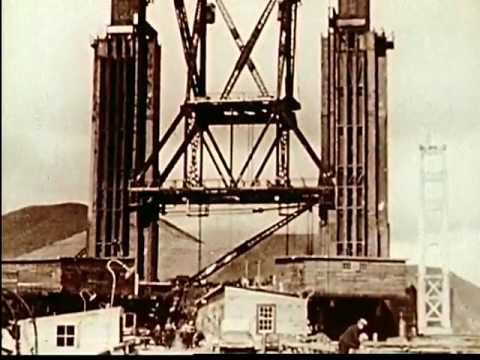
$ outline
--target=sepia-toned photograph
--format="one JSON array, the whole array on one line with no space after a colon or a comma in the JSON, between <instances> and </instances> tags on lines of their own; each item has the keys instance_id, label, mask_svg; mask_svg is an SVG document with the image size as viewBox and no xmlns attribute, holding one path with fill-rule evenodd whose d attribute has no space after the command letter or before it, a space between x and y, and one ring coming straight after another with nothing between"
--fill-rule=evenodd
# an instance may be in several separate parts
<instances>
[{"instance_id":1,"label":"sepia-toned photograph","mask_svg":"<svg viewBox=\"0 0 480 360\"><path fill-rule=\"evenodd\" d=\"M3 0L2 5L2 236L1 355L140 355L263 354L480 354L480 0Z\"/></svg>"}]
</instances>

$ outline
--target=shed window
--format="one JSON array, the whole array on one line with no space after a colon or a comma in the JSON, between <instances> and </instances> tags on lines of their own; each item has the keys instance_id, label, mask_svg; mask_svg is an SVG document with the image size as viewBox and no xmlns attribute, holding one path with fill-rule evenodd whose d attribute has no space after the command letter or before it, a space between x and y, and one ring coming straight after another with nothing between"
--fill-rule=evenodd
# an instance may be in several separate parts
<instances>
[{"instance_id":1,"label":"shed window","mask_svg":"<svg viewBox=\"0 0 480 360\"><path fill-rule=\"evenodd\" d=\"M75 344L75 333L76 333L74 325L58 325L57 328L56 339L57 347L73 347Z\"/></svg>"},{"instance_id":2,"label":"shed window","mask_svg":"<svg viewBox=\"0 0 480 360\"><path fill-rule=\"evenodd\" d=\"M276 310L275 305L269 304L271 305L257 305L257 333L273 333L275 330Z\"/></svg>"}]
</instances>

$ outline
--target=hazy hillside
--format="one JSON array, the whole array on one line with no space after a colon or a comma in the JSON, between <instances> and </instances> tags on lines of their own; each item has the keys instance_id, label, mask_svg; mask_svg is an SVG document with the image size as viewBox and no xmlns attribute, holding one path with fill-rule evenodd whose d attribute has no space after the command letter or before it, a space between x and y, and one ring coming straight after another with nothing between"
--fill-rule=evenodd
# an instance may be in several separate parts
<instances>
[{"instance_id":1,"label":"hazy hillside","mask_svg":"<svg viewBox=\"0 0 480 360\"><path fill-rule=\"evenodd\" d=\"M480 289L476 286L468 281L467 281L452 273L450 279L453 289L452 308L453 313L452 315L453 321L452 325L455 333L462 334L473 334L477 335L480 334Z\"/></svg>"},{"instance_id":2,"label":"hazy hillside","mask_svg":"<svg viewBox=\"0 0 480 360\"><path fill-rule=\"evenodd\" d=\"M54 242L65 239L85 230L87 226L87 206L82 204L70 203L63 204L27 207L6 214L2 216L2 258L14 258L24 254L54 243Z\"/></svg>"}]
</instances>

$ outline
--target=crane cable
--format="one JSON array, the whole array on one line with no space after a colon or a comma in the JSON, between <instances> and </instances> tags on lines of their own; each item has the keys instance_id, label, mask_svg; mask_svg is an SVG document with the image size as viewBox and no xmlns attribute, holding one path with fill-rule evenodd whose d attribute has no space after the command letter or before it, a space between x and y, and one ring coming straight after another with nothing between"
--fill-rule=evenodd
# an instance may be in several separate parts
<instances>
[{"instance_id":1,"label":"crane cable","mask_svg":"<svg viewBox=\"0 0 480 360\"><path fill-rule=\"evenodd\" d=\"M247 142L247 152L249 152L253 145L253 125L249 124L251 125L248 125ZM247 169L248 177L251 178L252 176L252 162L250 162L248 166L248 171Z\"/></svg>"},{"instance_id":2,"label":"crane cable","mask_svg":"<svg viewBox=\"0 0 480 360\"><path fill-rule=\"evenodd\" d=\"M313 255L313 207L312 209L307 215L307 219L308 243L308 255Z\"/></svg>"},{"instance_id":3,"label":"crane cable","mask_svg":"<svg viewBox=\"0 0 480 360\"><path fill-rule=\"evenodd\" d=\"M198 262L198 266L199 272L202 268L202 217L203 216L199 215L198 220Z\"/></svg>"}]
</instances>

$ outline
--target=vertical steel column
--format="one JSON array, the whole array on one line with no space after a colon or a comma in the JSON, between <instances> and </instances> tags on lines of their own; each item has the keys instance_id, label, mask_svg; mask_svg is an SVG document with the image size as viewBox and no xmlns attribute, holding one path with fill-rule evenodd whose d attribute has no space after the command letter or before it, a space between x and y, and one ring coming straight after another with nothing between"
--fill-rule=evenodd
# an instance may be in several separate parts
<instances>
[{"instance_id":1,"label":"vertical steel column","mask_svg":"<svg viewBox=\"0 0 480 360\"><path fill-rule=\"evenodd\" d=\"M291 102L294 101L294 81L295 61L296 39L297 5L298 0L286 0L279 3L280 37L279 42L277 92L277 98L280 99L282 95L282 84L284 81L285 89L285 107L277 116L287 116L292 117L294 122L295 115L293 111ZM290 154L290 130L281 120L277 124L277 137L279 140L276 149L276 169L277 185L282 186L289 186L290 182L289 166ZM283 76L285 70L285 76Z\"/></svg>"},{"instance_id":2,"label":"vertical steel column","mask_svg":"<svg viewBox=\"0 0 480 360\"><path fill-rule=\"evenodd\" d=\"M297 0L285 0L284 2L286 5L283 11L287 12L284 15L282 11L282 17L285 16L284 20L286 37L285 40L285 59L286 65L285 88L285 94L287 99L293 99L294 95L294 81L295 59L296 33L296 26Z\"/></svg>"},{"instance_id":3,"label":"vertical steel column","mask_svg":"<svg viewBox=\"0 0 480 360\"><path fill-rule=\"evenodd\" d=\"M103 118L104 125L102 126L104 133L103 140L103 159L101 176L102 182L102 193L101 232L103 239L101 253L101 257L109 257L108 251L112 240L110 229L111 223L109 215L109 211L111 211L111 206L109 209L110 198L111 192L109 170L109 163L111 158L110 145L112 135L111 112L113 100L112 75L113 60L111 58L111 44L109 40L107 43L107 50L108 54L106 60L106 66L103 80L106 97L104 105Z\"/></svg>"},{"instance_id":4,"label":"vertical steel column","mask_svg":"<svg viewBox=\"0 0 480 360\"><path fill-rule=\"evenodd\" d=\"M390 247L389 240L388 205L388 130L387 83L387 64L385 39L382 37L378 46L377 68L378 74L378 173L378 197L377 201L378 215L378 224L380 248L380 252L379 256L384 257L389 257L389 251Z\"/></svg>"},{"instance_id":5,"label":"vertical steel column","mask_svg":"<svg viewBox=\"0 0 480 360\"><path fill-rule=\"evenodd\" d=\"M159 140L159 124L160 96L159 92L160 84L160 72L161 50L156 42L156 38L149 37L148 41L147 82L147 95L146 102L147 106L146 119L146 130L145 134L146 144L146 153L149 154L153 152L154 144ZM158 263L159 241L159 204L155 199L151 199L148 208L150 212L148 215L149 220L145 232L145 263L144 267L145 271L145 279L149 281L154 281L158 280ZM146 182L155 184L159 180L158 163L158 153L155 154L154 166L150 167L145 176Z\"/></svg>"},{"instance_id":6,"label":"vertical steel column","mask_svg":"<svg viewBox=\"0 0 480 360\"><path fill-rule=\"evenodd\" d=\"M97 251L97 244L98 236L97 232L98 218L98 200L99 195L98 188L98 171L100 139L101 126L100 111L100 100L102 68L101 66L102 60L98 53L99 42L96 39L92 46L95 50L94 61L92 108L91 138L90 163L90 195L89 218L87 242L87 254L92 257L96 255Z\"/></svg>"},{"instance_id":7,"label":"vertical steel column","mask_svg":"<svg viewBox=\"0 0 480 360\"><path fill-rule=\"evenodd\" d=\"M358 165L357 161L358 151L357 133L358 125L358 102L361 98L359 96L357 82L358 68L357 64L358 48L358 44L359 40L357 36L353 36L353 41L349 45L349 51L351 58L350 82L351 92L351 124L348 130L351 132L351 142L352 146L349 150L349 165L351 168L351 177L349 174L349 190L351 198L350 202L351 230L352 252L353 256L362 256L362 244L358 235L358 223L357 178L358 174L357 173Z\"/></svg>"},{"instance_id":8,"label":"vertical steel column","mask_svg":"<svg viewBox=\"0 0 480 360\"><path fill-rule=\"evenodd\" d=\"M133 128L134 98L131 84L134 84L135 65L133 57L133 38L128 36L125 40L124 66L122 82L123 84L123 100L122 104L123 120L123 138L124 136L123 146L121 150L122 154L122 166L120 170L120 175L122 179L121 185L122 189L120 202L121 210L120 227L121 237L120 237L123 256L130 256L135 244L131 243L130 238L130 225L129 194L128 189L130 176L133 169L133 156L132 152L133 144L133 136L132 138Z\"/></svg>"},{"instance_id":9,"label":"vertical steel column","mask_svg":"<svg viewBox=\"0 0 480 360\"><path fill-rule=\"evenodd\" d=\"M145 102L146 96L146 87L147 49L145 35L145 22L143 21L136 27L135 46L134 59L135 57L134 113L133 134L134 144L133 149L134 169L140 169L145 159L145 150L146 106ZM135 227L137 235L136 262L137 273L140 279L146 279L146 254L148 251L145 241L145 237L144 228L148 226L146 210L148 199L142 195L138 195L137 200L139 208L135 215ZM138 180L138 184L145 185L145 174Z\"/></svg>"},{"instance_id":10,"label":"vertical steel column","mask_svg":"<svg viewBox=\"0 0 480 360\"><path fill-rule=\"evenodd\" d=\"M330 42L329 43L329 60L330 64L329 69L329 96L330 128L330 164L334 165L337 161L337 155L336 148L338 139L337 136L337 130L336 126L338 121L338 96L337 96L339 80L339 60L338 56L339 50L339 35L333 30L329 35Z\"/></svg>"},{"instance_id":11,"label":"vertical steel column","mask_svg":"<svg viewBox=\"0 0 480 360\"><path fill-rule=\"evenodd\" d=\"M367 256L368 252L367 213L366 209L367 199L367 191L366 193L367 181L366 173L367 165L367 136L366 132L367 126L367 117L366 113L367 103L367 61L366 52L364 46L364 36L359 36L358 53L358 93L359 97L358 102L358 123L357 134L358 138L357 145L357 152L358 162L357 177L358 207L357 212L358 228L357 237L363 248L361 256Z\"/></svg>"},{"instance_id":12,"label":"vertical steel column","mask_svg":"<svg viewBox=\"0 0 480 360\"><path fill-rule=\"evenodd\" d=\"M377 77L376 54L376 35L372 32L365 33L365 43L367 55L367 126L366 130L367 140L367 167L366 171L367 177L366 187L367 195L367 221L368 237L367 241L368 251L368 256L376 258L379 254L378 232L377 211L377 155Z\"/></svg>"},{"instance_id":13,"label":"vertical steel column","mask_svg":"<svg viewBox=\"0 0 480 360\"><path fill-rule=\"evenodd\" d=\"M115 36L112 42L112 53L114 61L113 66L114 79L113 86L113 108L111 113L112 133L112 140L110 145L109 154L111 154L111 164L109 168L109 176L111 180L108 187L111 191L111 195L109 207L111 209L109 214L111 239L107 253L107 256L116 256L119 251L118 234L119 236L118 217L118 208L117 204L119 192L120 181L117 170L123 159L120 159L121 151L117 151L122 148L121 144L121 122L122 112L115 109L121 109L122 76L121 75L122 68L121 59L122 46L121 39Z\"/></svg>"},{"instance_id":14,"label":"vertical steel column","mask_svg":"<svg viewBox=\"0 0 480 360\"><path fill-rule=\"evenodd\" d=\"M326 91L321 94L325 99L323 103L327 103L328 123L323 125L328 125L327 131L322 133L322 140L325 144L324 149L328 147L328 152L329 156L326 160L330 167L334 169L336 174L339 173L337 166L337 159L339 159L339 138L338 134L339 116L339 92L340 82L339 73L340 58L339 54L340 44L340 37L335 27L329 30L327 38L327 45L326 52L323 57L323 61L325 61L324 68L327 68L328 73L322 80L326 82L325 87ZM326 211L326 225L320 227L323 228L321 241L323 245L325 255L336 255L339 251L339 227L342 224L339 217L337 204L334 210L330 210ZM337 186L335 186L335 204L339 203L339 197L340 193L339 188L340 183L337 175Z\"/></svg>"},{"instance_id":15,"label":"vertical steel column","mask_svg":"<svg viewBox=\"0 0 480 360\"><path fill-rule=\"evenodd\" d=\"M197 64L198 74L198 83L194 84L190 77L187 86L187 101L192 95L192 91L194 96L202 97L206 97L206 81L207 71L206 67L207 45L207 23L206 19L207 13L207 0L198 0L196 15L194 22L193 32L190 36L188 49L188 53L191 63ZM184 180L185 186L191 186L196 187L202 184L202 153L203 141L202 130L194 138L188 146L185 152L184 161ZM184 137L186 137L189 132L193 127L196 121L201 121L201 114L191 113L185 117ZM200 50L201 51L197 51L197 38ZM188 27L188 23L183 25ZM189 69L190 72L195 70Z\"/></svg>"},{"instance_id":16,"label":"vertical steel column","mask_svg":"<svg viewBox=\"0 0 480 360\"><path fill-rule=\"evenodd\" d=\"M329 40L330 36L324 37L322 35L321 40L321 130L320 134L321 138L321 157L326 163L329 168L330 166L330 123L329 92L330 78L330 65Z\"/></svg>"},{"instance_id":17,"label":"vertical steel column","mask_svg":"<svg viewBox=\"0 0 480 360\"><path fill-rule=\"evenodd\" d=\"M329 169L332 164L330 160L331 155L330 148L331 139L330 136L330 124L331 120L330 111L330 73L331 66L330 55L330 34L323 36L321 38L321 119L321 129L320 133L321 145L321 157ZM321 255L328 255L328 210L319 205L319 236L318 253ZM312 253L314 247L312 243Z\"/></svg>"},{"instance_id":18,"label":"vertical steel column","mask_svg":"<svg viewBox=\"0 0 480 360\"><path fill-rule=\"evenodd\" d=\"M200 55L199 74L199 96L207 96L207 0L200 0L200 22L199 27L200 31L199 38ZM203 183L203 163L204 155L203 157L204 136L203 129L200 129L198 137L199 149L199 184L202 185ZM201 228L201 219L199 219L199 225ZM199 255L201 258L201 249L199 249Z\"/></svg>"},{"instance_id":19,"label":"vertical steel column","mask_svg":"<svg viewBox=\"0 0 480 360\"><path fill-rule=\"evenodd\" d=\"M200 4L200 21L199 28L200 32L199 37L200 56L199 73L199 96L204 97L207 93L206 87L207 65L206 59L207 57L207 18L206 20L207 12L207 0L199 0Z\"/></svg>"},{"instance_id":20,"label":"vertical steel column","mask_svg":"<svg viewBox=\"0 0 480 360\"><path fill-rule=\"evenodd\" d=\"M335 176L338 176L338 170L337 165L339 160L339 156L338 152L339 144L338 130L337 126L340 118L339 96L340 76L340 59L339 55L340 51L340 37L337 31L336 27L334 27L330 35L331 40L330 45L330 59L331 63L330 84L330 96L329 98L331 110L331 119L330 123L331 139L331 150L332 155L331 160L335 170ZM338 227L340 223L340 219L338 217L337 204L339 193L339 182L337 177L337 186L335 186L335 210L329 211L328 219L329 225L330 241L329 254L334 255L340 254L338 247L339 238Z\"/></svg>"},{"instance_id":21,"label":"vertical steel column","mask_svg":"<svg viewBox=\"0 0 480 360\"><path fill-rule=\"evenodd\" d=\"M346 37L346 33L340 33L339 74L339 86L338 90L339 106L339 114L337 126L338 147L337 168L338 194L337 198L338 214L338 222L339 227L338 232L338 255L349 255L347 251L347 245L350 239L351 234L348 233L347 228L348 217L347 208L347 179L348 173L347 169L348 163L347 154L349 145L348 136L346 129L347 125L349 108L348 99L348 81L347 77L348 71L348 53Z\"/></svg>"},{"instance_id":22,"label":"vertical steel column","mask_svg":"<svg viewBox=\"0 0 480 360\"><path fill-rule=\"evenodd\" d=\"M335 234L336 255L380 257L389 257L389 240L387 202L387 90L386 50L394 47L385 38L369 30L369 0L341 0L339 15L334 12L330 20L328 41L322 38L322 76L329 80L322 80L322 152L329 155L329 163L335 170L336 177L335 196L335 205L336 217L330 213L328 226ZM329 126L333 129L328 133L325 129Z\"/></svg>"}]
</instances>

